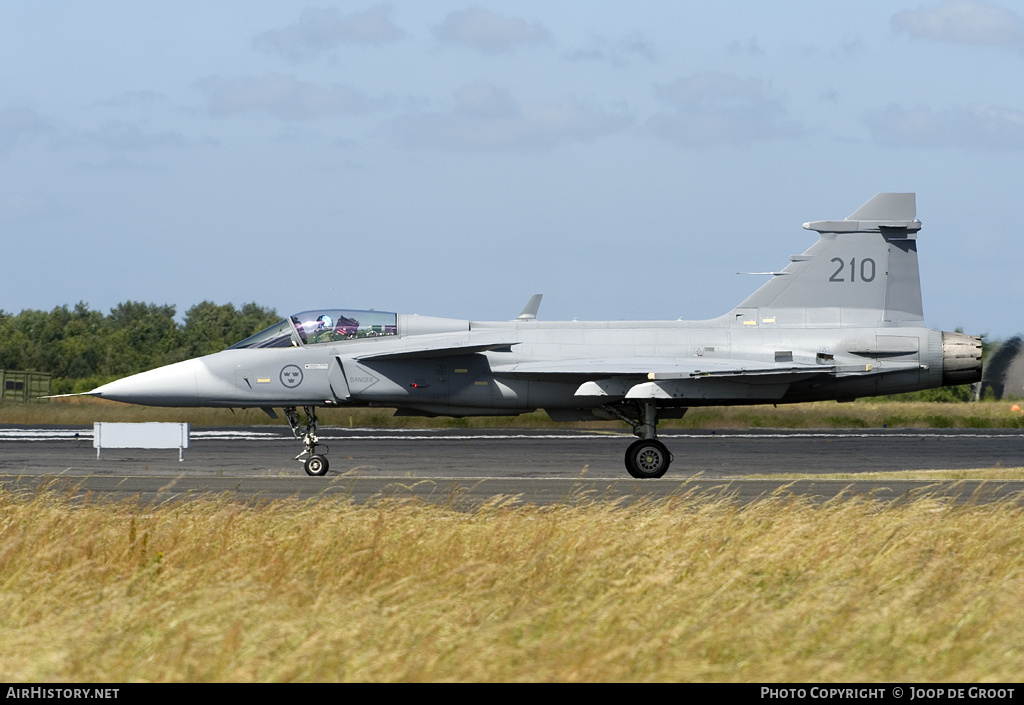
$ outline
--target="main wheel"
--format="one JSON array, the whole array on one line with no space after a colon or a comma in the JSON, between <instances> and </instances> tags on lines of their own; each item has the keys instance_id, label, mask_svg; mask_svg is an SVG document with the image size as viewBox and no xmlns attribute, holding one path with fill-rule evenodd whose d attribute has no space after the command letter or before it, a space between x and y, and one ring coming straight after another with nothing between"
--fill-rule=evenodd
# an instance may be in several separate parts
<instances>
[{"instance_id":1,"label":"main wheel","mask_svg":"<svg viewBox=\"0 0 1024 705\"><path fill-rule=\"evenodd\" d=\"M625 454L625 466L630 475L639 479L660 478L666 473L670 465L672 458L665 445L654 439L636 441L630 445Z\"/></svg>"},{"instance_id":2,"label":"main wheel","mask_svg":"<svg viewBox=\"0 0 1024 705\"><path fill-rule=\"evenodd\" d=\"M311 455L304 463L304 468L306 473L311 476L325 476L329 467L328 459L322 455Z\"/></svg>"}]
</instances>

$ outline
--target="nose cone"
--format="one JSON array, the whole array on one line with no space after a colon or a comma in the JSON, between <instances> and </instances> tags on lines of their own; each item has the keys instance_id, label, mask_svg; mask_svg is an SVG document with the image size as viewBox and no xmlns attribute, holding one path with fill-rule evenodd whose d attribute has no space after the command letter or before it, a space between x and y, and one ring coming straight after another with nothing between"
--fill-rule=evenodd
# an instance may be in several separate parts
<instances>
[{"instance_id":1,"label":"nose cone","mask_svg":"<svg viewBox=\"0 0 1024 705\"><path fill-rule=\"evenodd\" d=\"M199 399L197 377L205 372L205 366L197 359L177 363L127 377L101 386L89 392L90 395L122 402L155 406L198 406Z\"/></svg>"}]
</instances>

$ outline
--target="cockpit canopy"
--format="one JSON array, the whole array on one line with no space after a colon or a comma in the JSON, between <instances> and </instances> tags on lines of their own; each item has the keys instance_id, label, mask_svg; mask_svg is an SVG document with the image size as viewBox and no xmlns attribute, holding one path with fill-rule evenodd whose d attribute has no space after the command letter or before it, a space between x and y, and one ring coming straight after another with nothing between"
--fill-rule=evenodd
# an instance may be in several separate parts
<instances>
[{"instance_id":1,"label":"cockpit canopy","mask_svg":"<svg viewBox=\"0 0 1024 705\"><path fill-rule=\"evenodd\" d=\"M325 343L335 343L353 340L397 335L397 314L392 312L337 309L327 309L301 312L281 321L230 347L229 349L295 347Z\"/></svg>"}]
</instances>

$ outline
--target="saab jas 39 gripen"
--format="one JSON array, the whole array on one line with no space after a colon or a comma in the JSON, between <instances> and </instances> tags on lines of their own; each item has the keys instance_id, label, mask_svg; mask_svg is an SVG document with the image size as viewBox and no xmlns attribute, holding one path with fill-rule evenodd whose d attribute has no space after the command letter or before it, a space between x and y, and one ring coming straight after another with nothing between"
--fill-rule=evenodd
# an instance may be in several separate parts
<instances>
[{"instance_id":1,"label":"saab jas 39 gripen","mask_svg":"<svg viewBox=\"0 0 1024 705\"><path fill-rule=\"evenodd\" d=\"M535 294L514 321L483 322L383 312L328 308L298 313L218 353L169 365L100 386L88 394L118 401L155 406L260 407L275 419L280 406L304 450L297 456L309 475L325 475L329 463L317 436L318 407L390 407L400 415L445 416L515 415L543 408L554 421L619 419L630 425L637 438L625 452L625 469L636 478L658 478L667 472L673 456L657 437L658 419L679 418L692 406L836 401L974 382L981 379L981 339L924 327L916 242L920 227L913 193L880 193L843 220L813 221L802 226L819 234L819 240L785 266L733 310L718 318L700 321L549 322L536 319L541 297Z\"/></svg>"}]
</instances>

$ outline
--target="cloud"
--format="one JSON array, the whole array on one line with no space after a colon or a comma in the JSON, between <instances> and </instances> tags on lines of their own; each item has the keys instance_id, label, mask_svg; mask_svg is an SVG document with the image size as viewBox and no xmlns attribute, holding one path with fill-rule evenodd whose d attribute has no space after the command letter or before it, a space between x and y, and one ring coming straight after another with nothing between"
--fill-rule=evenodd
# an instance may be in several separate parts
<instances>
[{"instance_id":1,"label":"cloud","mask_svg":"<svg viewBox=\"0 0 1024 705\"><path fill-rule=\"evenodd\" d=\"M934 149L1000 150L1013 149L1024 149L1024 112L1003 107L985 106L970 108L955 108L936 112L926 107L905 108L901 106L893 105L870 115L865 120L875 143L883 146Z\"/></svg>"},{"instance_id":2,"label":"cloud","mask_svg":"<svg viewBox=\"0 0 1024 705\"><path fill-rule=\"evenodd\" d=\"M595 37L583 48L568 51L563 54L563 58L571 62L589 61L606 62L616 67L622 67L628 65L631 59L639 58L651 63L658 63L659 57L653 43L642 34L637 32L615 40L604 37Z\"/></svg>"},{"instance_id":3,"label":"cloud","mask_svg":"<svg viewBox=\"0 0 1024 705\"><path fill-rule=\"evenodd\" d=\"M756 36L751 36L747 41L743 42L739 40L734 40L727 48L727 53L736 56L744 56L757 57L764 56L765 52L760 46Z\"/></svg>"},{"instance_id":4,"label":"cloud","mask_svg":"<svg viewBox=\"0 0 1024 705\"><path fill-rule=\"evenodd\" d=\"M634 122L633 116L618 112L610 113L568 96L558 103L517 103L506 90L484 83L473 83L465 86L455 94L455 108L445 112L417 112L400 116L385 123L381 128L381 132L407 147L426 147L455 152L472 152L506 150L544 150L566 142L589 142L601 136L626 129Z\"/></svg>"},{"instance_id":5,"label":"cloud","mask_svg":"<svg viewBox=\"0 0 1024 705\"><path fill-rule=\"evenodd\" d=\"M14 145L28 141L36 137L54 131L49 123L42 118L34 111L28 108L18 107L11 107L0 111L0 156L6 154Z\"/></svg>"},{"instance_id":6,"label":"cloud","mask_svg":"<svg viewBox=\"0 0 1024 705\"><path fill-rule=\"evenodd\" d=\"M994 4L977 0L949 0L934 7L900 11L891 17L891 25L896 32L905 31L913 37L954 43L1008 46L1024 49L1024 20L1012 11Z\"/></svg>"},{"instance_id":7,"label":"cloud","mask_svg":"<svg viewBox=\"0 0 1024 705\"><path fill-rule=\"evenodd\" d=\"M289 120L313 119L329 115L344 115L365 114L384 107L389 103L386 99L373 98L354 88L338 83L325 87L298 80L293 76L270 73L261 77L245 76L230 79L214 76L195 82L195 87L206 95L209 113L215 117L225 117L235 114L267 114Z\"/></svg>"},{"instance_id":8,"label":"cloud","mask_svg":"<svg viewBox=\"0 0 1024 705\"><path fill-rule=\"evenodd\" d=\"M476 7L450 13L441 24L433 28L433 33L438 40L446 44L467 46L489 55L511 53L521 46L545 46L551 43L549 34L543 25L501 15Z\"/></svg>"},{"instance_id":9,"label":"cloud","mask_svg":"<svg viewBox=\"0 0 1024 705\"><path fill-rule=\"evenodd\" d=\"M742 143L773 139L798 137L806 133L801 123L786 119L786 110L781 100L768 94L759 79L742 79L731 74L712 72L703 72L657 87L657 96L669 110L653 115L648 122L648 128L660 137L688 146L696 147L727 143Z\"/></svg>"},{"instance_id":10,"label":"cloud","mask_svg":"<svg viewBox=\"0 0 1024 705\"><path fill-rule=\"evenodd\" d=\"M109 121L100 126L98 130L88 135L89 138L107 148L114 150L142 150L157 147L181 147L187 145L187 141L179 132L166 132L155 134L146 134L137 123L122 121Z\"/></svg>"},{"instance_id":11,"label":"cloud","mask_svg":"<svg viewBox=\"0 0 1024 705\"><path fill-rule=\"evenodd\" d=\"M166 96L165 94L147 90L136 90L123 92L109 99L98 101L93 104L97 107L124 109L148 109L156 106L166 101Z\"/></svg>"},{"instance_id":12,"label":"cloud","mask_svg":"<svg viewBox=\"0 0 1024 705\"><path fill-rule=\"evenodd\" d=\"M314 58L325 52L345 44L376 46L401 40L407 35L391 21L392 7L384 5L379 5L364 11L343 16L334 8L304 8L298 22L283 29L269 31L257 37L253 43L256 48L280 55L291 61L300 61Z\"/></svg>"},{"instance_id":13,"label":"cloud","mask_svg":"<svg viewBox=\"0 0 1024 705\"><path fill-rule=\"evenodd\" d=\"M89 171L104 172L129 171L155 173L160 172L167 172L168 168L165 166L145 164L123 156L115 156L100 162L94 162L82 161L77 164L78 167Z\"/></svg>"}]
</instances>

